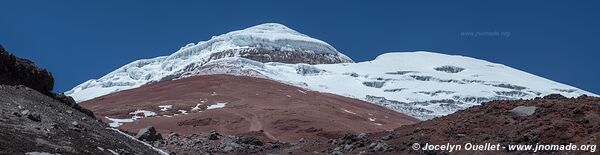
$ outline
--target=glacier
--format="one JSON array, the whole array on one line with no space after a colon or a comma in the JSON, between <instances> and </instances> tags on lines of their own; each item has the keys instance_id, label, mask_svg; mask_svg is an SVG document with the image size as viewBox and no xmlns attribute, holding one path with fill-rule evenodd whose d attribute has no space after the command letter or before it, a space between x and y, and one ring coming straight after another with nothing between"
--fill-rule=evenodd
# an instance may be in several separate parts
<instances>
[{"instance_id":1,"label":"glacier","mask_svg":"<svg viewBox=\"0 0 600 155\"><path fill-rule=\"evenodd\" d=\"M412 52L392 52L381 55L371 61L355 62L326 43L297 32L281 24L268 23L214 37L207 41L187 45L171 55L135 61L120 68L98 79L89 80L64 93L74 98L78 103L112 93L135 88L152 83L200 75L225 74L265 78L315 91L335 94L362 100L401 112L423 120L446 115L488 101L502 99L529 99L550 94L561 94L568 97L576 97L584 94L594 96L598 95L577 88L556 82L500 64L469 57L422 51ZM299 59L291 62L273 62L269 60L283 60L281 59L265 59L277 54L284 55L280 58ZM256 49L272 53L260 53L262 57L248 56L255 53L243 53L249 51L256 51ZM304 59L315 57L324 60L316 62Z\"/></svg>"}]
</instances>

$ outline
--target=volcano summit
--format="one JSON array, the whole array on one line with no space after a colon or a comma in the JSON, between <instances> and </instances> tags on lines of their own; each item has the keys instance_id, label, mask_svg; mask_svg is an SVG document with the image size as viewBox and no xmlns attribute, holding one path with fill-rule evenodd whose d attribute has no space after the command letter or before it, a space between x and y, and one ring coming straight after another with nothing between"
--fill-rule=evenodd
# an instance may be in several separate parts
<instances>
[{"instance_id":1,"label":"volcano summit","mask_svg":"<svg viewBox=\"0 0 600 155\"><path fill-rule=\"evenodd\" d=\"M65 93L81 102L112 93L139 87L148 84L199 75L226 74L264 78L316 91L330 93L366 101L387 107L423 120L445 115L488 101L500 99L528 99L553 94L561 94L568 97L574 97L584 94L595 96L597 95L570 86L539 77L504 65L468 57L448 55L429 52L397 52L380 55L375 60L356 63L330 45L323 41L309 37L280 24L267 23L213 37L209 40L187 45L169 56L138 60L124 66L98 79L93 79L79 85Z\"/></svg>"}]
</instances>

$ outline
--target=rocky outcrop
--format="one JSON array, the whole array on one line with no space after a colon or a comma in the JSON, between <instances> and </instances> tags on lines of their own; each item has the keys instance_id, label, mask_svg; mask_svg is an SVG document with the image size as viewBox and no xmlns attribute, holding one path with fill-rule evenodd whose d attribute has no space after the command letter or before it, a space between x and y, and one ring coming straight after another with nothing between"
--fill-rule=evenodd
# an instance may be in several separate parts
<instances>
[{"instance_id":1,"label":"rocky outcrop","mask_svg":"<svg viewBox=\"0 0 600 155\"><path fill-rule=\"evenodd\" d=\"M445 66L435 67L434 70L448 73L456 73L460 72L464 70L464 68L454 66L446 65Z\"/></svg>"},{"instance_id":2,"label":"rocky outcrop","mask_svg":"<svg viewBox=\"0 0 600 155\"><path fill-rule=\"evenodd\" d=\"M136 136L136 138L143 141L147 141L150 142L159 140L163 139L161 134L157 132L155 128L152 126L147 126L149 127L142 128L139 130Z\"/></svg>"},{"instance_id":3,"label":"rocky outcrop","mask_svg":"<svg viewBox=\"0 0 600 155\"><path fill-rule=\"evenodd\" d=\"M559 94L549 94L551 95L544 96L543 99L555 100L566 99L567 99L566 97Z\"/></svg>"},{"instance_id":4,"label":"rocky outcrop","mask_svg":"<svg viewBox=\"0 0 600 155\"><path fill-rule=\"evenodd\" d=\"M72 97L61 94L53 93L54 79L50 72L45 69L37 67L32 61L25 59L20 58L13 55L9 53L0 45L0 85L22 85L35 90L57 100L76 110L88 115L93 118L95 118L94 114L90 111L86 109L82 108L74 101Z\"/></svg>"},{"instance_id":5,"label":"rocky outcrop","mask_svg":"<svg viewBox=\"0 0 600 155\"><path fill-rule=\"evenodd\" d=\"M87 109L83 108L76 103L72 97L64 95L63 93L59 94L55 93L53 93L49 96L51 97L58 101L63 103L68 106L89 116L93 118L95 118L95 116L93 112Z\"/></svg>"},{"instance_id":6,"label":"rocky outcrop","mask_svg":"<svg viewBox=\"0 0 600 155\"><path fill-rule=\"evenodd\" d=\"M534 114L537 108L538 107L532 106L519 106L512 109L510 112L517 116L530 116Z\"/></svg>"},{"instance_id":7,"label":"rocky outcrop","mask_svg":"<svg viewBox=\"0 0 600 155\"><path fill-rule=\"evenodd\" d=\"M161 143L157 143L157 146L167 148L176 154L269 154L278 153L282 147L291 148L292 144L286 143L282 143L274 141L266 142L254 136L243 136L225 135L221 135L215 131L211 131L210 133L201 133L185 136L174 133L169 134ZM217 135L222 138L209 138Z\"/></svg>"},{"instance_id":8,"label":"rocky outcrop","mask_svg":"<svg viewBox=\"0 0 600 155\"><path fill-rule=\"evenodd\" d=\"M51 73L44 69L37 67L33 62L26 59L19 58L9 53L0 45L0 84L9 85L23 85L36 90L47 95L50 95L54 85L54 79L51 74Z\"/></svg>"},{"instance_id":9,"label":"rocky outcrop","mask_svg":"<svg viewBox=\"0 0 600 155\"><path fill-rule=\"evenodd\" d=\"M70 97L63 94L56 94L51 92L54 84L54 80L50 73L44 69L36 67L34 63L28 60L19 58L9 53L0 46L0 112L0 154L118 154L159 154L158 151L131 138L116 130L110 130L107 125L95 120L92 112L82 108Z\"/></svg>"}]
</instances>

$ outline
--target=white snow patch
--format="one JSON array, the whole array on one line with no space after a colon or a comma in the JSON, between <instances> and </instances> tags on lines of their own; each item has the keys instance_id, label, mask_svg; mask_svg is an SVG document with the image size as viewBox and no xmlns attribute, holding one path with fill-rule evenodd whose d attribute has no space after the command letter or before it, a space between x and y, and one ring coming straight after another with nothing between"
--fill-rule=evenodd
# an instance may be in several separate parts
<instances>
[{"instance_id":1,"label":"white snow patch","mask_svg":"<svg viewBox=\"0 0 600 155\"><path fill-rule=\"evenodd\" d=\"M188 114L186 110L178 110L180 113L186 115L184 114Z\"/></svg>"},{"instance_id":2,"label":"white snow patch","mask_svg":"<svg viewBox=\"0 0 600 155\"><path fill-rule=\"evenodd\" d=\"M374 123L375 125L382 126L383 124L378 123Z\"/></svg>"},{"instance_id":3,"label":"white snow patch","mask_svg":"<svg viewBox=\"0 0 600 155\"><path fill-rule=\"evenodd\" d=\"M156 116L156 113L151 111L143 110L137 110L128 114L132 115L131 118L121 119L106 117L104 117L110 121L109 126L117 128L125 123L130 123L135 121L135 120L143 118L148 117ZM138 114L143 114L143 116L138 116Z\"/></svg>"},{"instance_id":4,"label":"white snow patch","mask_svg":"<svg viewBox=\"0 0 600 155\"><path fill-rule=\"evenodd\" d=\"M105 149L101 147L98 146L97 149L101 151L104 151Z\"/></svg>"},{"instance_id":5,"label":"white snow patch","mask_svg":"<svg viewBox=\"0 0 600 155\"><path fill-rule=\"evenodd\" d=\"M136 111L129 113L132 115L136 116L141 113L145 116L143 117L148 117L155 116L156 114L155 112L144 110L136 110Z\"/></svg>"},{"instance_id":6,"label":"white snow patch","mask_svg":"<svg viewBox=\"0 0 600 155\"><path fill-rule=\"evenodd\" d=\"M340 109L347 113L354 114L356 115L357 114L349 110L342 108Z\"/></svg>"},{"instance_id":7,"label":"white snow patch","mask_svg":"<svg viewBox=\"0 0 600 155\"><path fill-rule=\"evenodd\" d=\"M192 107L191 111L197 111L201 110L199 106L203 105L201 104L196 104L196 106L194 107Z\"/></svg>"},{"instance_id":8,"label":"white snow patch","mask_svg":"<svg viewBox=\"0 0 600 155\"><path fill-rule=\"evenodd\" d=\"M369 121L373 122L377 119L373 118L369 118L368 117Z\"/></svg>"},{"instance_id":9,"label":"white snow patch","mask_svg":"<svg viewBox=\"0 0 600 155\"><path fill-rule=\"evenodd\" d=\"M158 106L160 109L160 111L166 111L172 108L174 106L172 105L160 105Z\"/></svg>"},{"instance_id":10,"label":"white snow patch","mask_svg":"<svg viewBox=\"0 0 600 155\"><path fill-rule=\"evenodd\" d=\"M111 127L115 127L115 128L120 126L124 124L122 123L130 123L134 121L134 118L124 119L119 119L107 117L104 117L107 119L111 121L113 121L109 123L110 128Z\"/></svg>"},{"instance_id":11,"label":"white snow patch","mask_svg":"<svg viewBox=\"0 0 600 155\"><path fill-rule=\"evenodd\" d=\"M106 149L114 155L120 155L118 153L110 149Z\"/></svg>"},{"instance_id":12,"label":"white snow patch","mask_svg":"<svg viewBox=\"0 0 600 155\"><path fill-rule=\"evenodd\" d=\"M224 108L227 103L215 103L217 104L210 105L207 107L207 111L209 109L213 109Z\"/></svg>"},{"instance_id":13,"label":"white snow patch","mask_svg":"<svg viewBox=\"0 0 600 155\"><path fill-rule=\"evenodd\" d=\"M286 95L286 97L291 98L293 96L289 95Z\"/></svg>"},{"instance_id":14,"label":"white snow patch","mask_svg":"<svg viewBox=\"0 0 600 155\"><path fill-rule=\"evenodd\" d=\"M299 92L305 94L307 94L305 91L298 89Z\"/></svg>"}]
</instances>

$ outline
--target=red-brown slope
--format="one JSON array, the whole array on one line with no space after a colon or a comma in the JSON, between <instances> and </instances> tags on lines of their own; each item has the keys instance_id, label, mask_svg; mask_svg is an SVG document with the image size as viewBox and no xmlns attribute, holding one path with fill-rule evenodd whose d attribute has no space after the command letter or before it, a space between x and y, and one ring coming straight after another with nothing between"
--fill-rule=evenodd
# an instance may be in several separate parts
<instances>
[{"instance_id":1,"label":"red-brown slope","mask_svg":"<svg viewBox=\"0 0 600 155\"><path fill-rule=\"evenodd\" d=\"M442 117L399 128L395 131L400 135L389 143L398 145L402 149L409 150L413 153L426 153L422 151L414 151L410 148L413 143L452 144L464 144L468 143L481 144L489 143L498 144L507 148L499 151L486 151L480 152L486 154L490 153L497 154L509 153L514 154L530 154L534 151L510 151L507 145L520 144L527 144L534 145L539 143L545 145L551 144L564 145L571 143L579 145L593 144L594 146L600 143L600 98L583 96L576 99L569 99L556 94L530 100L494 101L485 103L481 106L476 106ZM512 111L521 106L536 107L535 112L528 116L519 115ZM554 153L559 154L598 154L587 151L578 150L573 152L557 151L538 151L544 154ZM465 151L460 154L473 154L475 151Z\"/></svg>"},{"instance_id":2,"label":"red-brown slope","mask_svg":"<svg viewBox=\"0 0 600 155\"><path fill-rule=\"evenodd\" d=\"M545 97L528 100L517 100L511 101L503 100L487 102L449 115L425 121L410 125L406 125L392 131L370 133L363 136L349 135L333 140L328 143L323 143L308 145L300 149L291 150L292 154L303 154L304 150L314 151L320 151L333 154L387 154L391 155L404 154L456 154L460 155L487 154L598 154L597 146L600 142L600 98L596 97L583 96L576 98L567 98L554 94ZM545 146L542 150L519 150L511 150L511 145L530 145L535 149L537 144L544 145L558 145L553 147ZM478 145L484 145L488 143L492 145L500 145L499 151L489 146L486 148L495 150L467 150L467 143ZM461 145L461 149L450 151L439 147L435 150L422 150L427 145ZM552 150L559 149L559 145L570 146L575 146L575 150ZM526 114L522 111L525 107L536 109Z\"/></svg>"},{"instance_id":3,"label":"red-brown slope","mask_svg":"<svg viewBox=\"0 0 600 155\"><path fill-rule=\"evenodd\" d=\"M336 95L309 91L296 87L265 79L248 77L223 75L207 75L157 83L130 90L115 93L84 102L82 106L93 111L100 118L130 118L130 113L139 109L156 112L158 117L148 117L137 120L132 123L126 123L119 128L134 132L139 129L150 125L155 126L163 135L172 132L183 134L203 133L215 130L225 134L236 135L265 133L261 135L273 140L278 140L286 142L297 142L300 138L317 139L326 139L335 137L347 132L374 132L387 130L418 122L415 118L369 103ZM218 103L227 103L224 108L208 109L206 107ZM174 105L167 111L160 111L159 105ZM201 112L190 110L198 104ZM176 110L186 110L189 114L182 114Z\"/></svg>"}]
</instances>

